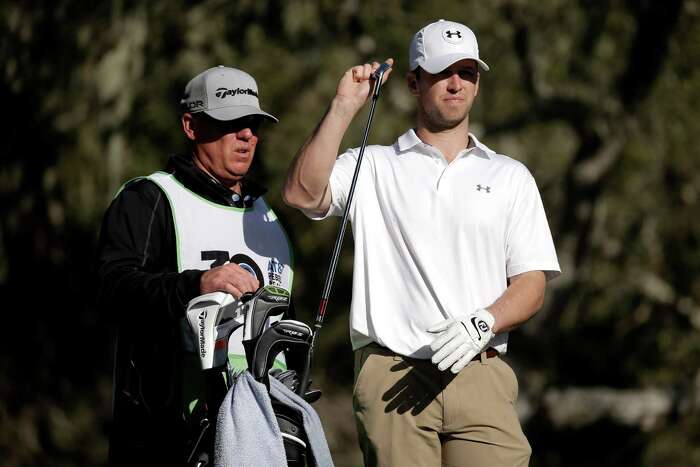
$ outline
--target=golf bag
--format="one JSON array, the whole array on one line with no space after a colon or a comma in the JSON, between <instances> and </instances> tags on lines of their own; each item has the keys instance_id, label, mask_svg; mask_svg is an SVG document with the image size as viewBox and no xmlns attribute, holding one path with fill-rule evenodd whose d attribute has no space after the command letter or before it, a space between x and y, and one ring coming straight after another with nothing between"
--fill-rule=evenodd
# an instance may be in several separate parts
<instances>
[{"instance_id":1,"label":"golf bag","mask_svg":"<svg viewBox=\"0 0 700 467\"><path fill-rule=\"evenodd\" d=\"M269 378L275 378L309 403L316 401L321 395L320 391L308 391L312 332L309 325L289 318L290 294L284 289L273 286L264 286L254 294L246 294L237 300L230 295L222 292L211 293L197 297L189 303L187 311L187 322L192 340L186 347L197 353L204 377L203 402L198 411L193 412L194 431L198 432L188 448L187 465L199 467L210 465L213 460L213 449L217 413L223 399L233 383L236 372L247 368L257 382L263 383L269 389ZM273 400L272 407L283 438L286 459L289 466L305 466L309 455L303 423L298 414Z\"/></svg>"}]
</instances>

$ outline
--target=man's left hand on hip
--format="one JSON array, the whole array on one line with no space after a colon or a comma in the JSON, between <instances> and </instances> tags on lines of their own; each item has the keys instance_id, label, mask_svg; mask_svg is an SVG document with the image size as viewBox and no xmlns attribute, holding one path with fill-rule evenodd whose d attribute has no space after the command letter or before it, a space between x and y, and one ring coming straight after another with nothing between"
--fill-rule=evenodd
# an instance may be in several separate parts
<instances>
[{"instance_id":1,"label":"man's left hand on hip","mask_svg":"<svg viewBox=\"0 0 700 467\"><path fill-rule=\"evenodd\" d=\"M447 319L431 327L427 331L437 335L430 346L434 353L431 360L442 371L450 368L452 372L456 374L470 362L476 356L486 349L494 334L492 330L495 320L494 316L485 309L478 309L461 319L451 318Z\"/></svg>"}]
</instances>

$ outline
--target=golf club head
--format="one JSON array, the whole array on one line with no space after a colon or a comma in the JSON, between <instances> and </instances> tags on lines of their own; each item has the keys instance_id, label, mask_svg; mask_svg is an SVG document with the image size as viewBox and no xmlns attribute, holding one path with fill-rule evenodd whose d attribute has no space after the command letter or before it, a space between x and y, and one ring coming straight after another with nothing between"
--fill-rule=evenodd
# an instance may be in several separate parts
<instances>
[{"instance_id":1,"label":"golf club head","mask_svg":"<svg viewBox=\"0 0 700 467\"><path fill-rule=\"evenodd\" d=\"M383 75L392 67L387 63L382 63L372 75L372 77L375 81L375 84L373 92L373 98L377 98L379 95L382 84Z\"/></svg>"},{"instance_id":2,"label":"golf club head","mask_svg":"<svg viewBox=\"0 0 700 467\"><path fill-rule=\"evenodd\" d=\"M309 387L311 383L311 380L304 381L299 377L304 378L304 375L299 375L296 370L282 370L278 368L274 368L269 371L269 378L275 378L290 390L299 395L309 404L316 402L322 395L322 391L318 389L312 389L302 390L303 386Z\"/></svg>"}]
</instances>

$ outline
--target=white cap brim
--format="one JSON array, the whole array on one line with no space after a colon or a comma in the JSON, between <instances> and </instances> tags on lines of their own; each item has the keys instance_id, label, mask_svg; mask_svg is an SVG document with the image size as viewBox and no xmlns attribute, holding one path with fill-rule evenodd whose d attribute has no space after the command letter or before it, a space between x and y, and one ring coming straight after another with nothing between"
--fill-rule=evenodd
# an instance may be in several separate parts
<instances>
[{"instance_id":1,"label":"white cap brim","mask_svg":"<svg viewBox=\"0 0 700 467\"><path fill-rule=\"evenodd\" d=\"M216 120L224 121L228 121L252 115L259 115L267 118L275 122L279 122L277 118L270 114L265 112L254 106L238 105L234 106L224 107L202 111Z\"/></svg>"},{"instance_id":2,"label":"white cap brim","mask_svg":"<svg viewBox=\"0 0 700 467\"><path fill-rule=\"evenodd\" d=\"M461 53L456 54L449 54L436 57L430 60L418 60L416 64L426 71L431 74L436 74L444 70L454 63L464 59L471 59L476 61L483 70L488 71L489 67L485 62L480 59L469 54Z\"/></svg>"}]
</instances>

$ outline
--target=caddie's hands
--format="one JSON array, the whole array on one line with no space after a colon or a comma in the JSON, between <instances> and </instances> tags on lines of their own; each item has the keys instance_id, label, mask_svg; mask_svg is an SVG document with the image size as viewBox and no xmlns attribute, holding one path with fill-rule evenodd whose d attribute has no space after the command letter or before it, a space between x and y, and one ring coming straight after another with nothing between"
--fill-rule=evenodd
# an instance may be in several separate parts
<instances>
[{"instance_id":1,"label":"caddie's hands","mask_svg":"<svg viewBox=\"0 0 700 467\"><path fill-rule=\"evenodd\" d=\"M479 309L462 319L449 318L431 327L427 331L438 335L429 346L434 353L431 360L442 371L450 368L452 372L456 374L470 362L473 358L484 350L494 335L492 328L495 322L494 316L488 311L484 309Z\"/></svg>"},{"instance_id":2,"label":"caddie's hands","mask_svg":"<svg viewBox=\"0 0 700 467\"><path fill-rule=\"evenodd\" d=\"M342 104L348 106L350 111L355 112L359 111L362 107L371 97L374 86L373 74L381 65L377 62L372 62L371 64L367 63L353 67L347 70L341 78L336 91L336 99ZM386 81L394 68L391 68L383 73L382 82L382 86ZM386 61L389 65L393 65L393 59L389 57Z\"/></svg>"},{"instance_id":3,"label":"caddie's hands","mask_svg":"<svg viewBox=\"0 0 700 467\"><path fill-rule=\"evenodd\" d=\"M256 277L249 272L238 265L233 263L228 263L221 266L215 267L203 273L200 280L200 292L203 294L219 291L227 292L237 298L247 292L254 292L258 289L260 284Z\"/></svg>"}]
</instances>

